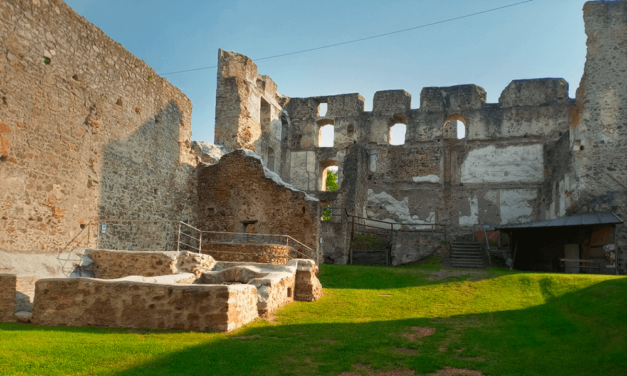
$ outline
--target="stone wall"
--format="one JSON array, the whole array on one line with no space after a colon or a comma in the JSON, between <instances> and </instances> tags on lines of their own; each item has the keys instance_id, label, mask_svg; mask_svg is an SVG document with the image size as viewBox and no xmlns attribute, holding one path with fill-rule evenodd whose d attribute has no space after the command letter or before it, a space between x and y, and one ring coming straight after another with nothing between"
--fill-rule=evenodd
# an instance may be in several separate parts
<instances>
[{"instance_id":1,"label":"stone wall","mask_svg":"<svg viewBox=\"0 0 627 376\"><path fill-rule=\"evenodd\" d=\"M601 1L587 2L584 7L585 30L587 35L587 53L584 73L577 92L577 104L571 114L570 148L572 153L574 179L563 185L571 196L570 205L567 210L575 212L587 212L603 210L611 210L623 219L627 219L627 183L625 179L627 172L627 162L624 157L627 150L625 142L627 138L627 51L625 47L627 43L627 0L621 0L613 2ZM627 230L624 225L618 225L617 230L618 261L621 274L627 273Z\"/></svg>"},{"instance_id":2,"label":"stone wall","mask_svg":"<svg viewBox=\"0 0 627 376\"><path fill-rule=\"evenodd\" d=\"M127 251L87 249L85 254L94 262L93 271L96 278L105 279L115 279L130 276L143 276L147 277L169 275L185 272L195 273L199 276L202 272L212 269L215 264L215 260L210 256L190 252L166 251Z\"/></svg>"},{"instance_id":3,"label":"stone wall","mask_svg":"<svg viewBox=\"0 0 627 376\"><path fill-rule=\"evenodd\" d=\"M198 203L199 228L204 231L233 232L240 233L289 235L313 250L313 252L307 251L303 248L297 249L311 257L315 257L319 241L321 208L318 200L284 183L278 175L268 170L257 154L244 150L238 150L223 156L218 164L200 167L198 186ZM209 241L214 241L210 232L202 235Z\"/></svg>"},{"instance_id":4,"label":"stone wall","mask_svg":"<svg viewBox=\"0 0 627 376\"><path fill-rule=\"evenodd\" d=\"M188 98L152 69L59 0L49 1L2 1L0 7L0 252L19 254L53 254L62 250L84 225L99 218L194 220L194 170L196 159L190 148L192 106Z\"/></svg>"},{"instance_id":5,"label":"stone wall","mask_svg":"<svg viewBox=\"0 0 627 376\"><path fill-rule=\"evenodd\" d=\"M11 322L15 321L15 310L16 290L17 280L16 275L10 274L0 274L0 322Z\"/></svg>"},{"instance_id":6,"label":"stone wall","mask_svg":"<svg viewBox=\"0 0 627 376\"><path fill-rule=\"evenodd\" d=\"M257 288L251 285L168 285L126 281L112 281L83 278L71 279L42 279L37 282L32 322L37 325L54 326L58 325L71 326L97 326L166 329L204 331L229 331L240 327L258 317L257 308Z\"/></svg>"},{"instance_id":7,"label":"stone wall","mask_svg":"<svg viewBox=\"0 0 627 376\"><path fill-rule=\"evenodd\" d=\"M212 257L218 261L244 262L263 263L268 263L280 265L286 264L289 260L291 247L283 245L271 244L243 244L221 243L204 243L202 249L203 253Z\"/></svg>"},{"instance_id":8,"label":"stone wall","mask_svg":"<svg viewBox=\"0 0 627 376\"><path fill-rule=\"evenodd\" d=\"M287 156L284 152L284 147L287 140L287 127L289 119L280 111L288 99L277 92L277 87L270 77L257 73L257 66L249 57L219 49L218 58L218 87L216 97L216 109L215 142L224 146L230 150L234 150L242 148L254 151L264 159L269 169L283 177L283 169Z\"/></svg>"}]
</instances>

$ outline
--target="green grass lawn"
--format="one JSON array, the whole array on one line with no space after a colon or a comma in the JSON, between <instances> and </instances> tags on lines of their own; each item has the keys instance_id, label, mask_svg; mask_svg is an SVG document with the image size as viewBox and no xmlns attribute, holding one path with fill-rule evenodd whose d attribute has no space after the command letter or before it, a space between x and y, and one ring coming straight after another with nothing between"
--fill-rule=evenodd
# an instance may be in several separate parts
<instances>
[{"instance_id":1,"label":"green grass lawn","mask_svg":"<svg viewBox=\"0 0 627 376\"><path fill-rule=\"evenodd\" d=\"M413 369L418 374L429 374L448 367L481 371L485 375L627 375L627 277L509 272L505 270L467 271L441 269L439 265L408 266L398 268L322 265L319 277L324 287L324 296L314 303L294 302L278 311L272 322L260 319L238 330L227 334L118 329L56 327L40 327L18 324L0 324L0 374L37 375L334 375L347 371L376 374L379 370ZM435 328L434 334L412 340L403 334L417 333L412 327Z\"/></svg>"}]
</instances>

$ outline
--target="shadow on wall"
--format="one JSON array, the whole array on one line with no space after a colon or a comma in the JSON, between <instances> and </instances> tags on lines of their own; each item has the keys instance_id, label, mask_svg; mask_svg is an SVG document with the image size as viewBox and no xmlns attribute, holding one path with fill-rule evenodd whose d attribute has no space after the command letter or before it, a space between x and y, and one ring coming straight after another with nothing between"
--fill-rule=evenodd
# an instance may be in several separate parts
<instances>
[{"instance_id":1,"label":"shadow on wall","mask_svg":"<svg viewBox=\"0 0 627 376\"><path fill-rule=\"evenodd\" d=\"M183 115L177 103L171 100L168 105L146 122L128 139L110 142L104 149L100 187L99 215L101 221L110 221L107 232L116 229L130 229L129 222L115 222L112 220L158 220L187 221L191 219L189 209L192 205L190 190L190 179L194 173L194 167L188 164L180 164L181 150L179 135ZM125 249L137 249L137 231L146 228L140 223L136 223L135 234L125 233ZM172 231L154 225L155 237Z\"/></svg>"}]
</instances>

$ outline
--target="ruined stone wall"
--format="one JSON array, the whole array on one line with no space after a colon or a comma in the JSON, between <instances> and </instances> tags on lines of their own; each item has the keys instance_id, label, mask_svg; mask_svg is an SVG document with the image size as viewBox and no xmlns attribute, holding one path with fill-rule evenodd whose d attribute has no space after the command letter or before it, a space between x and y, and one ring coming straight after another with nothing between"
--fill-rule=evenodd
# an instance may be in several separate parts
<instances>
[{"instance_id":1,"label":"ruined stone wall","mask_svg":"<svg viewBox=\"0 0 627 376\"><path fill-rule=\"evenodd\" d=\"M235 285L231 286L211 285L174 285L126 281L112 281L84 278L71 279L42 279L37 282L32 320L33 324L49 326L100 326L205 331L229 331L240 327L258 317L257 308L257 288L251 285Z\"/></svg>"},{"instance_id":2,"label":"ruined stone wall","mask_svg":"<svg viewBox=\"0 0 627 376\"><path fill-rule=\"evenodd\" d=\"M16 275L12 274L0 274L0 322L11 322L15 321L15 307L16 293L17 279Z\"/></svg>"},{"instance_id":3,"label":"ruined stone wall","mask_svg":"<svg viewBox=\"0 0 627 376\"><path fill-rule=\"evenodd\" d=\"M284 177L284 163L289 157L286 152L288 118L285 114L281 114L281 109L288 99L277 92L277 86L268 76L257 73L257 65L249 58L240 54L219 50L218 62L216 108L215 143L223 145L231 151L242 148L254 151L261 156L270 170Z\"/></svg>"},{"instance_id":4,"label":"ruined stone wall","mask_svg":"<svg viewBox=\"0 0 627 376\"><path fill-rule=\"evenodd\" d=\"M613 2L599 1L585 3L584 9L585 30L588 37L586 62L582 79L577 92L577 104L571 115L570 144L576 181L571 182L572 202L570 210L580 212L607 210L613 211L623 219L627 219L627 161L624 157L627 151L624 141L627 137L627 27L627 1L622 0ZM627 230L624 225L619 225L617 229L618 261L622 275L627 272Z\"/></svg>"},{"instance_id":5,"label":"ruined stone wall","mask_svg":"<svg viewBox=\"0 0 627 376\"><path fill-rule=\"evenodd\" d=\"M319 194L321 174L327 160L336 158L340 172L340 193L347 182L344 169L348 140L366 150L367 156L367 175L360 185L367 192L365 215L370 218L415 225L439 223L448 225L453 233L467 231L472 224L484 223L505 224L544 218L541 208L543 183L551 174L545 170L544 147L551 145L567 132L569 115L574 103L568 96L568 84L563 79L515 80L502 92L498 105L485 103L486 91L475 85L422 89L420 109L411 109L411 96L403 90L376 92L372 112L360 111L349 105L343 114L333 102L354 103L347 100L355 95L327 97L329 109L325 117L319 117L315 98L291 98L285 109L290 116L292 125L300 123L301 143L291 142L290 183L315 195ZM321 124L334 122L336 118L349 119L355 132L349 132L348 126L335 126L335 148L318 148L315 139ZM389 128L396 123L407 124L405 145L389 145ZM465 139L455 139L456 132L445 133L445 124L452 120L463 120L467 130ZM333 206L345 204L339 195ZM295 164L301 155L307 163Z\"/></svg>"},{"instance_id":6,"label":"ruined stone wall","mask_svg":"<svg viewBox=\"0 0 627 376\"><path fill-rule=\"evenodd\" d=\"M100 218L194 220L194 170L196 160L189 147L191 132L191 104L188 98L149 67L59 0L41 1L1 1L0 9L0 252L25 253L57 253L81 230L81 225Z\"/></svg>"},{"instance_id":7,"label":"ruined stone wall","mask_svg":"<svg viewBox=\"0 0 627 376\"><path fill-rule=\"evenodd\" d=\"M200 167L198 186L198 206L199 228L204 231L214 231L261 234L280 234L289 235L316 251L320 234L320 219L321 214L320 201L282 182L279 176L265 168L258 155L245 150L238 150L223 156L218 164ZM203 234L203 239L213 242L212 233Z\"/></svg>"},{"instance_id":8,"label":"ruined stone wall","mask_svg":"<svg viewBox=\"0 0 627 376\"><path fill-rule=\"evenodd\" d=\"M268 263L280 265L288 264L291 249L289 246L273 244L259 244L205 243L203 245L202 252L210 256L219 261L241 262Z\"/></svg>"}]
</instances>

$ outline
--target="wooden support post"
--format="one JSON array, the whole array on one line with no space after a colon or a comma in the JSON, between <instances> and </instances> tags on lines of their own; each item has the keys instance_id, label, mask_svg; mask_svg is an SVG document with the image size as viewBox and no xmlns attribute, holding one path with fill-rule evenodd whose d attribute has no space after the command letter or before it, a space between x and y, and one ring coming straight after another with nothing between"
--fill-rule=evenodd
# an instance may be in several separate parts
<instances>
[{"instance_id":1,"label":"wooden support post","mask_svg":"<svg viewBox=\"0 0 627 376\"><path fill-rule=\"evenodd\" d=\"M514 247L514 251L511 265L510 266L510 270L513 270L515 260L516 256L517 250L518 239L516 238ZM513 232L511 236L512 238L513 236ZM512 240L511 238L510 241Z\"/></svg>"}]
</instances>

